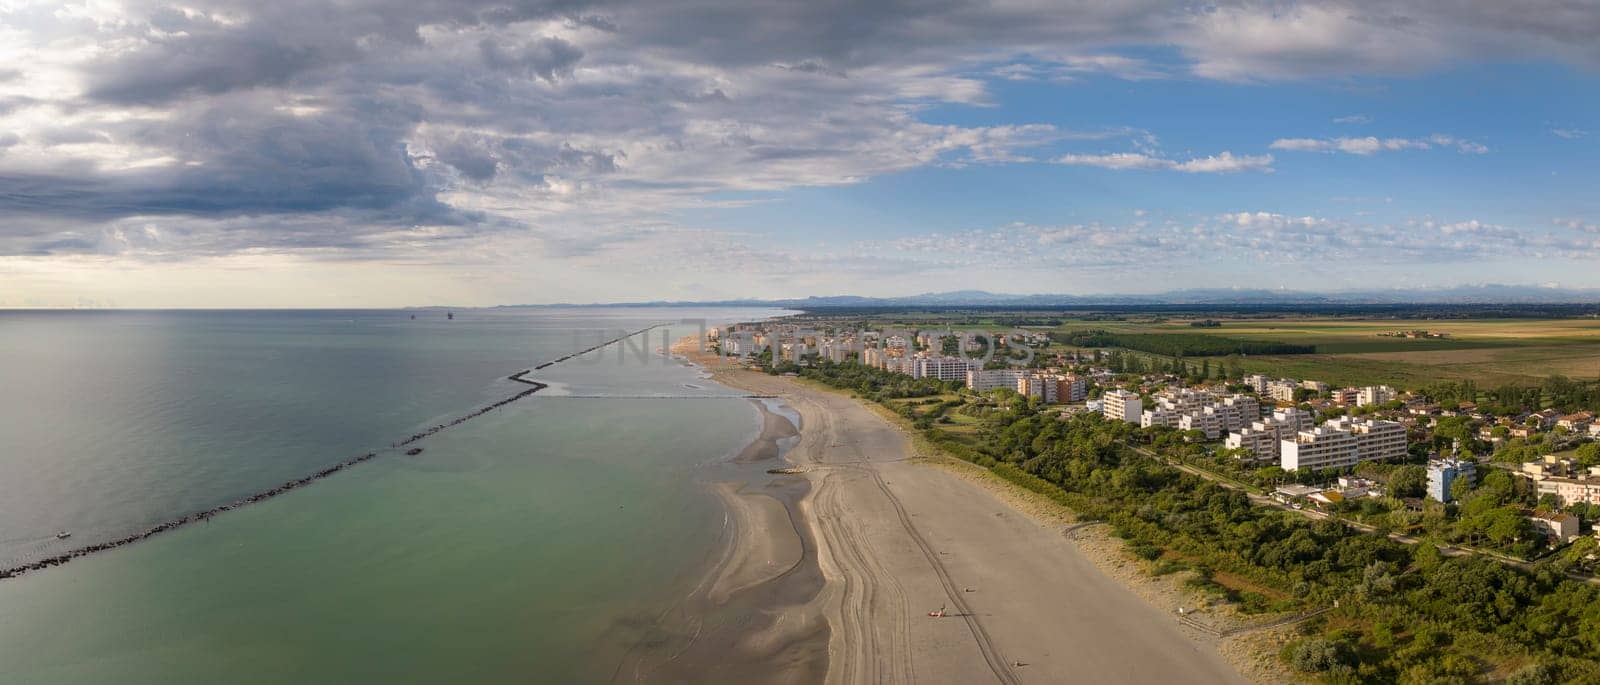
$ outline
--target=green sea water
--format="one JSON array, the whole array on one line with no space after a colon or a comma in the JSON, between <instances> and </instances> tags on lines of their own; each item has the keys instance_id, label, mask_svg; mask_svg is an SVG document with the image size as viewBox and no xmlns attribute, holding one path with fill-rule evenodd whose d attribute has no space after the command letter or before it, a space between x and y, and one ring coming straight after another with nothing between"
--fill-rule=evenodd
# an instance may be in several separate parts
<instances>
[{"instance_id":1,"label":"green sea water","mask_svg":"<svg viewBox=\"0 0 1600 685\"><path fill-rule=\"evenodd\" d=\"M0 582L0 683L556 682L606 681L624 651L649 638L656 619L696 583L720 541L724 515L703 485L720 463L755 434L757 412L747 400L563 399L562 394L726 393L680 365L659 361L650 367L608 356L544 373L554 388L426 440L420 455L390 454L281 497L67 565Z\"/></svg>"}]
</instances>

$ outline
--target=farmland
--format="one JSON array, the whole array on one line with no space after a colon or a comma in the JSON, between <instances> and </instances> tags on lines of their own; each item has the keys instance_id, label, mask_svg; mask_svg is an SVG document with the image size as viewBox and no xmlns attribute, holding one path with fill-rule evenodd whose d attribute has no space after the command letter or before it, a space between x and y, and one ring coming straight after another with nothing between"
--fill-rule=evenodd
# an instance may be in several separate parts
<instances>
[{"instance_id":1,"label":"farmland","mask_svg":"<svg viewBox=\"0 0 1600 685\"><path fill-rule=\"evenodd\" d=\"M1413 387L1438 380L1470 379L1486 384L1532 382L1554 373L1585 380L1600 378L1600 320L1589 318L1563 319L1484 319L1414 320L1331 318L1301 318L1223 319L1217 327L1195 327L1193 318L1128 318L1121 320L1065 320L1053 330L1062 332L1096 329L1125 334L1213 335L1228 338L1315 346L1316 354L1238 357L1238 361L1246 371L1321 380L1340 385L1382 383ZM1444 334L1444 338L1412 338L1393 336L1396 331L1422 329Z\"/></svg>"}]
</instances>

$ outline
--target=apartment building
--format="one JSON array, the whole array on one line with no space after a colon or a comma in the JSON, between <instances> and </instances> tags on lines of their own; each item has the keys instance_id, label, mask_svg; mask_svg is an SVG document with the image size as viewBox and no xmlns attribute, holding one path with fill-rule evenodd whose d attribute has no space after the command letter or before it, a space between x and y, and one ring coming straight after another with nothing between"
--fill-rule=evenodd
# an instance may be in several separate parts
<instances>
[{"instance_id":1,"label":"apartment building","mask_svg":"<svg viewBox=\"0 0 1600 685\"><path fill-rule=\"evenodd\" d=\"M1401 458L1407 456L1407 432L1404 424L1388 421L1355 419L1351 417L1342 417L1327 424L1339 430L1349 431L1356 436L1361 461L1385 460Z\"/></svg>"},{"instance_id":2,"label":"apartment building","mask_svg":"<svg viewBox=\"0 0 1600 685\"><path fill-rule=\"evenodd\" d=\"M1142 401L1138 394L1121 389L1115 389L1105 393L1102 399L1102 414L1106 419L1125 421L1131 423L1136 423L1140 421Z\"/></svg>"},{"instance_id":3,"label":"apartment building","mask_svg":"<svg viewBox=\"0 0 1600 685\"><path fill-rule=\"evenodd\" d=\"M1331 390L1331 400L1336 404L1340 406L1354 406L1358 403L1359 391L1357 388L1343 388Z\"/></svg>"},{"instance_id":4,"label":"apartment building","mask_svg":"<svg viewBox=\"0 0 1600 685\"><path fill-rule=\"evenodd\" d=\"M1357 392L1356 405L1362 406L1382 404L1396 399L1399 395L1394 388L1386 385L1368 386L1360 388Z\"/></svg>"},{"instance_id":5,"label":"apartment building","mask_svg":"<svg viewBox=\"0 0 1600 685\"><path fill-rule=\"evenodd\" d=\"M986 392L1002 388L1016 389L1019 380L1031 375L1031 371L1024 369L972 369L966 372L965 382L968 388L975 392Z\"/></svg>"},{"instance_id":6,"label":"apartment building","mask_svg":"<svg viewBox=\"0 0 1600 685\"><path fill-rule=\"evenodd\" d=\"M1265 394L1275 401L1287 403L1292 403L1295 399L1295 394L1301 387L1298 382L1286 379L1277 379L1267 382L1265 389Z\"/></svg>"},{"instance_id":7,"label":"apartment building","mask_svg":"<svg viewBox=\"0 0 1600 685\"><path fill-rule=\"evenodd\" d=\"M1386 460L1405 456L1407 452L1406 432L1404 426L1396 422L1354 419L1345 417L1311 429L1299 431L1294 438L1281 440L1279 445L1280 465L1286 472L1302 468L1319 469L1348 467L1362 461Z\"/></svg>"},{"instance_id":8,"label":"apartment building","mask_svg":"<svg viewBox=\"0 0 1600 685\"><path fill-rule=\"evenodd\" d=\"M1153 406L1140 414L1141 427L1159 426L1188 430L1202 430L1209 439L1216 439L1226 432L1244 427L1260 417L1258 400L1252 396L1238 395L1223 398L1209 392L1181 388L1162 391L1154 399Z\"/></svg>"},{"instance_id":9,"label":"apartment building","mask_svg":"<svg viewBox=\"0 0 1600 685\"><path fill-rule=\"evenodd\" d=\"M932 356L920 356L913 359L913 370L912 375L917 378L936 378L943 381L966 381L968 373L979 368L977 363L958 357Z\"/></svg>"},{"instance_id":10,"label":"apartment building","mask_svg":"<svg viewBox=\"0 0 1600 685\"><path fill-rule=\"evenodd\" d=\"M1453 500L1452 487L1455 481L1465 478L1469 484L1476 478L1476 462L1450 459L1452 460L1430 460L1427 465L1427 495L1437 501L1447 503Z\"/></svg>"},{"instance_id":11,"label":"apartment building","mask_svg":"<svg viewBox=\"0 0 1600 685\"><path fill-rule=\"evenodd\" d=\"M1311 413L1292 407L1276 410L1272 415L1230 432L1224 444L1228 449L1247 449L1256 461L1277 461L1280 456L1280 443L1285 440L1292 440L1299 431L1310 430L1314 423Z\"/></svg>"},{"instance_id":12,"label":"apartment building","mask_svg":"<svg viewBox=\"0 0 1600 685\"><path fill-rule=\"evenodd\" d=\"M1349 432L1322 426L1298 432L1293 440L1286 439L1280 442L1280 466L1286 471L1294 471L1302 468L1313 469L1338 468L1352 466L1360 461L1355 435Z\"/></svg>"}]
</instances>

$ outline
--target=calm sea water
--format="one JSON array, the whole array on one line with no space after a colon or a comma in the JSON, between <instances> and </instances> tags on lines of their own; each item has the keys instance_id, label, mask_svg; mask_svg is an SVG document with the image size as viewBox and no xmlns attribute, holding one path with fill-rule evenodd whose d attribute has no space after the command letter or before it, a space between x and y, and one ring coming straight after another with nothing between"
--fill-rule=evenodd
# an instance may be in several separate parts
<instances>
[{"instance_id":1,"label":"calm sea water","mask_svg":"<svg viewBox=\"0 0 1600 685\"><path fill-rule=\"evenodd\" d=\"M718 540L723 517L697 477L753 436L756 412L747 401L582 399L564 394L728 394L677 363L637 357L694 328L680 325L622 353L613 348L540 372L553 389L426 440L421 456L388 455L293 493L124 548L0 583L0 680L7 683L381 681L432 682L463 678L501 682L604 680L622 650L648 635L650 623L692 584ZM180 514L225 502L363 452L520 390L503 376L634 328L678 319L749 320L774 311L603 310L463 311L452 322L433 312L324 312L0 313L0 557L9 564L58 552L57 530L71 530L73 546L113 538Z\"/></svg>"}]
</instances>

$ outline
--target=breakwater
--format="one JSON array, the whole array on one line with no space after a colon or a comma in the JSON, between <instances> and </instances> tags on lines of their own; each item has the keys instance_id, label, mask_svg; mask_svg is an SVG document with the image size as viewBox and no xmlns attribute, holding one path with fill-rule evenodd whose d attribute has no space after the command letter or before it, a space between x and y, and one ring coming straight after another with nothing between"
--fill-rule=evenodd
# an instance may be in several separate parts
<instances>
[{"instance_id":1,"label":"breakwater","mask_svg":"<svg viewBox=\"0 0 1600 685\"><path fill-rule=\"evenodd\" d=\"M206 521L217 515L284 494L378 457L381 452L373 451L346 459L306 476L288 481L266 490L220 505L165 521L139 532L108 541L92 544L18 566L0 569L0 580L17 577L27 573L62 565L82 557L134 543L190 524ZM517 393L441 424L430 427L391 444L391 448L402 448L532 395L549 386L526 377L535 370L545 368L600 349L634 336L646 333L665 324L658 324L614 338L588 348L510 375L507 380L530 386Z\"/></svg>"}]
</instances>

